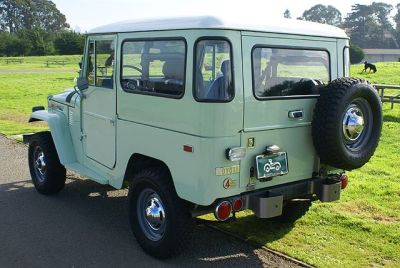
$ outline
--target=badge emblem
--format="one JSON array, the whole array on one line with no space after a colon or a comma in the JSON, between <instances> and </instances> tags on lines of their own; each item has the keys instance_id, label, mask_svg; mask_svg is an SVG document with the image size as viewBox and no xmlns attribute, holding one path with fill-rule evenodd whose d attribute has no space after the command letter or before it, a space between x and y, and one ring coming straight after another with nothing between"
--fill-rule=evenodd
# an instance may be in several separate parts
<instances>
[{"instance_id":1,"label":"badge emblem","mask_svg":"<svg viewBox=\"0 0 400 268\"><path fill-rule=\"evenodd\" d=\"M223 182L223 187L226 189L230 189L234 187L235 185L236 184L234 180L230 178L226 178Z\"/></svg>"}]
</instances>

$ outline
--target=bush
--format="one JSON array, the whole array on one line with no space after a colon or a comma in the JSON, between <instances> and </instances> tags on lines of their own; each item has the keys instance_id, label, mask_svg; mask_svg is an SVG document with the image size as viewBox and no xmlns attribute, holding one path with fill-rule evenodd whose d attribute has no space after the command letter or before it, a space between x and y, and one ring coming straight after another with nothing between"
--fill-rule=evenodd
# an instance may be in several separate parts
<instances>
[{"instance_id":1,"label":"bush","mask_svg":"<svg viewBox=\"0 0 400 268\"><path fill-rule=\"evenodd\" d=\"M85 37L82 35L78 33L71 31L63 31L65 32L58 33L55 38L54 42L54 46L57 52L61 55L76 55L83 54L84 45Z\"/></svg>"},{"instance_id":2,"label":"bush","mask_svg":"<svg viewBox=\"0 0 400 268\"><path fill-rule=\"evenodd\" d=\"M350 60L351 64L355 64L359 63L363 60L365 56L363 50L358 46L352 43L350 45Z\"/></svg>"}]
</instances>

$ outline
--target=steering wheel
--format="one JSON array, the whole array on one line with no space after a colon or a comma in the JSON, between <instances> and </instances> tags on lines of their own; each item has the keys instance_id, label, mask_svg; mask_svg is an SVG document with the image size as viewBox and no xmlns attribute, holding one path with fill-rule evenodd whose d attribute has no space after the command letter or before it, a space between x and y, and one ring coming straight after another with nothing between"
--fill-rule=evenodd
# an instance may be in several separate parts
<instances>
[{"instance_id":1,"label":"steering wheel","mask_svg":"<svg viewBox=\"0 0 400 268\"><path fill-rule=\"evenodd\" d=\"M142 75L143 73L142 69L139 68L133 65L124 65L121 67L126 68L130 68L135 70L141 73Z\"/></svg>"},{"instance_id":2,"label":"steering wheel","mask_svg":"<svg viewBox=\"0 0 400 268\"><path fill-rule=\"evenodd\" d=\"M138 90L140 88L140 84L139 80L132 78L130 78L128 82L126 84L127 89L132 90Z\"/></svg>"}]
</instances>

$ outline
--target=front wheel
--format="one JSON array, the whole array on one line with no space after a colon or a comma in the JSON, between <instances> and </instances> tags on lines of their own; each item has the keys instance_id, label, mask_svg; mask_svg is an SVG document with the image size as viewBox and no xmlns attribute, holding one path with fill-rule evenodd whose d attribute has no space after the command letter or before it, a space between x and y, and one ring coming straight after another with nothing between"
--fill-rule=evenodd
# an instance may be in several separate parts
<instances>
[{"instance_id":1,"label":"front wheel","mask_svg":"<svg viewBox=\"0 0 400 268\"><path fill-rule=\"evenodd\" d=\"M187 206L177 195L170 179L169 173L160 168L149 168L138 173L131 182L129 189L129 216L132 231L140 245L146 253L157 258L164 259L178 254L185 248L189 241L193 226L193 222Z\"/></svg>"},{"instance_id":2,"label":"front wheel","mask_svg":"<svg viewBox=\"0 0 400 268\"><path fill-rule=\"evenodd\" d=\"M57 193L63 189L66 179L66 168L60 163L59 159L51 134L48 132L41 132L33 135L28 149L28 155L29 167L32 181L37 191L43 194L48 195Z\"/></svg>"}]
</instances>

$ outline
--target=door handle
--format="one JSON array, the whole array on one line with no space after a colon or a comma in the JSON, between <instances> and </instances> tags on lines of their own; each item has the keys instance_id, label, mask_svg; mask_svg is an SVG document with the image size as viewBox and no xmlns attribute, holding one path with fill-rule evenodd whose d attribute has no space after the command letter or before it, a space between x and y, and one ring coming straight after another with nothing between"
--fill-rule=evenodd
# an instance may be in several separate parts
<instances>
[{"instance_id":1,"label":"door handle","mask_svg":"<svg viewBox=\"0 0 400 268\"><path fill-rule=\"evenodd\" d=\"M288 116L289 118L294 119L299 119L303 118L303 110L292 110L294 111L289 111Z\"/></svg>"}]
</instances>

